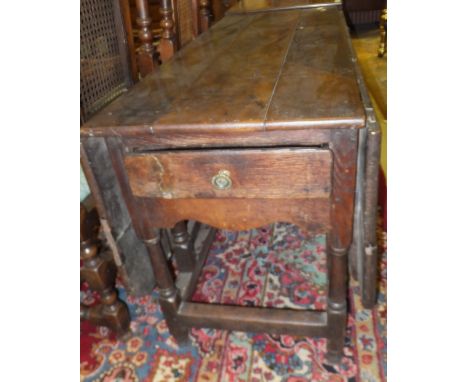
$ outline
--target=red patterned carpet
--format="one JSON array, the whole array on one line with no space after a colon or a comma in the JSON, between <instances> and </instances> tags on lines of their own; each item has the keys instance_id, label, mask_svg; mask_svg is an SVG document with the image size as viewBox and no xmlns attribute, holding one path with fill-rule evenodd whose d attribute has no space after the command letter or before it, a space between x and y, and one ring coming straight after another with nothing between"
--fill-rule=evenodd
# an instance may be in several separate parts
<instances>
[{"instance_id":1,"label":"red patterned carpet","mask_svg":"<svg viewBox=\"0 0 468 382\"><path fill-rule=\"evenodd\" d=\"M125 341L119 341L105 328L97 328L85 323L81 324L81 349L80 372L82 381L128 382L133 381L248 381L252 382L275 381L289 382L330 381L365 382L384 381L386 373L386 233L381 233L380 289L378 305L371 311L362 308L356 283L352 282L349 294L350 310L344 356L339 366L332 366L325 362L326 340L319 338L307 338L203 329L191 330L192 346L178 347L169 334L157 302L157 293L141 298L126 296L125 291L119 286L120 296L128 303L132 317L131 332ZM323 310L326 306L326 265L324 249L325 237L305 238L294 225L278 223L263 228L238 233L218 231L192 300L247 305L285 307L299 309L314 308ZM90 292L81 291L82 300L91 303L94 297Z\"/></svg>"}]
</instances>

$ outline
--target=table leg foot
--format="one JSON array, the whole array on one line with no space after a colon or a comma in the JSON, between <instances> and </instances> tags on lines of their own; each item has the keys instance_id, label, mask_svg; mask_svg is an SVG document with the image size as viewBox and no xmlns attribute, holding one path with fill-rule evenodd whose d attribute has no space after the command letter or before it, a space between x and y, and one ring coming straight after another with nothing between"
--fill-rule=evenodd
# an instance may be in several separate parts
<instances>
[{"instance_id":1,"label":"table leg foot","mask_svg":"<svg viewBox=\"0 0 468 382\"><path fill-rule=\"evenodd\" d=\"M189 337L189 331L187 327L180 324L177 319L177 314L181 300L178 290L175 288L169 288L160 290L160 297L159 301L170 333L175 339L179 346L184 346L190 342Z\"/></svg>"},{"instance_id":2,"label":"table leg foot","mask_svg":"<svg viewBox=\"0 0 468 382\"><path fill-rule=\"evenodd\" d=\"M343 354L343 349L345 340L346 322L347 307L346 298L347 255L347 248L334 248L329 244L329 291L327 307L328 331L327 356L327 360L332 363L338 363Z\"/></svg>"},{"instance_id":3,"label":"table leg foot","mask_svg":"<svg viewBox=\"0 0 468 382\"><path fill-rule=\"evenodd\" d=\"M327 364L335 365L339 365L341 362L342 357L342 353L340 351L338 352L333 351L328 351L325 358Z\"/></svg>"},{"instance_id":4,"label":"table leg foot","mask_svg":"<svg viewBox=\"0 0 468 382\"><path fill-rule=\"evenodd\" d=\"M377 297L377 283L378 253L377 246L368 245L365 249L364 262L364 272L362 290L362 303L365 309L372 309L375 305Z\"/></svg>"}]
</instances>

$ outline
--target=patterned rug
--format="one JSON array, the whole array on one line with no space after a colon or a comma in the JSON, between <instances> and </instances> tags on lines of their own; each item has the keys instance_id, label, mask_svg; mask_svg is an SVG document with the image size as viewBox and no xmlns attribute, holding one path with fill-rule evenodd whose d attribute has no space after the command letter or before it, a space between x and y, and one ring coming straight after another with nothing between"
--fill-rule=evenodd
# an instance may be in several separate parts
<instances>
[{"instance_id":1,"label":"patterned rug","mask_svg":"<svg viewBox=\"0 0 468 382\"><path fill-rule=\"evenodd\" d=\"M362 308L356 283L352 282L349 292L350 311L343 360L336 367L325 362L326 340L321 338L308 338L204 329L191 329L192 346L179 347L169 334L157 301L157 292L141 298L127 296L124 289L119 285L119 294L129 305L132 318L131 332L125 340L118 340L105 328L92 326L86 323L81 323L81 352L80 373L82 381L124 382L137 381L177 381L258 382L271 381L292 382L327 381L366 382L385 381L386 371L386 234L380 232L381 250L379 303L372 311ZM325 236L305 237L298 228L289 224L277 223L260 229L238 232L218 231L192 300L242 305L304 309L310 308L322 310L326 308L326 285ZM91 304L96 297L87 290L81 292L82 301Z\"/></svg>"}]
</instances>

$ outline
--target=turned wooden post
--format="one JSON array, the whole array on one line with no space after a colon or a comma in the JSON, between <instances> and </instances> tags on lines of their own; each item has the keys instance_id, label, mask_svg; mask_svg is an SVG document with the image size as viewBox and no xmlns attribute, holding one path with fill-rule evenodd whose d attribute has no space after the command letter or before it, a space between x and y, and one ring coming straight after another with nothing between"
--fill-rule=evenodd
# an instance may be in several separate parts
<instances>
[{"instance_id":1,"label":"turned wooden post","mask_svg":"<svg viewBox=\"0 0 468 382\"><path fill-rule=\"evenodd\" d=\"M172 247L176 260L179 271L184 272L192 272L195 265L193 248L192 241L187 229L187 221L182 221L177 223L171 231L172 235Z\"/></svg>"},{"instance_id":2,"label":"turned wooden post","mask_svg":"<svg viewBox=\"0 0 468 382\"><path fill-rule=\"evenodd\" d=\"M171 0L161 0L161 4L159 12L162 16L162 19L160 23L162 31L161 39L159 43L158 49L162 63L166 61L173 56L176 46L176 41L174 29L173 12Z\"/></svg>"},{"instance_id":3,"label":"turned wooden post","mask_svg":"<svg viewBox=\"0 0 468 382\"><path fill-rule=\"evenodd\" d=\"M153 35L151 29L151 23L152 21L149 14L148 0L136 0L136 5L138 16L136 21L139 28L139 36L141 43L137 53L138 70L142 78L153 71L156 65L155 50L153 46Z\"/></svg>"},{"instance_id":4,"label":"turned wooden post","mask_svg":"<svg viewBox=\"0 0 468 382\"><path fill-rule=\"evenodd\" d=\"M212 17L211 10L210 0L200 0L200 8L199 12L200 22L200 30L202 33L209 29L209 28L211 24Z\"/></svg>"},{"instance_id":5,"label":"turned wooden post","mask_svg":"<svg viewBox=\"0 0 468 382\"><path fill-rule=\"evenodd\" d=\"M346 325L347 305L346 301L348 265L347 260L348 250L352 240L352 232L355 186L357 151L357 131L349 130L342 131L336 130L331 133L330 149L333 153L333 180L331 212L332 227L327 239L328 273L329 285L327 311L329 326L329 338L327 346L327 360L331 363L339 363L341 358L344 345Z\"/></svg>"},{"instance_id":6,"label":"turned wooden post","mask_svg":"<svg viewBox=\"0 0 468 382\"><path fill-rule=\"evenodd\" d=\"M331 363L339 363L341 359L344 345L346 325L347 304L346 303L347 277L346 279L347 269L347 248L335 248L330 244L333 239L327 242L329 288L327 308L327 312L330 332L327 347L327 360Z\"/></svg>"},{"instance_id":7,"label":"turned wooden post","mask_svg":"<svg viewBox=\"0 0 468 382\"><path fill-rule=\"evenodd\" d=\"M100 294L101 300L100 304L90 307L80 304L80 318L88 320L97 325L101 325L109 327L120 335L128 332L130 321L130 315L127 305L122 301L118 299L118 295L115 287L116 267L111 259L104 259L100 253L100 242L97 238L94 231L94 227L90 228L86 218L87 214L85 209L81 204L80 209L81 220L80 241L80 256L83 262L80 272L81 279L86 281L91 289L96 291Z\"/></svg>"},{"instance_id":8,"label":"turned wooden post","mask_svg":"<svg viewBox=\"0 0 468 382\"><path fill-rule=\"evenodd\" d=\"M173 277L170 270L160 242L160 231L156 229L151 238L151 229L148 229L146 237L143 241L147 247L157 285L159 289L159 301L170 332L174 337L179 345L186 344L189 340L188 334L190 330L178 322L177 318L177 314L181 301L181 297L179 292L175 285Z\"/></svg>"}]
</instances>

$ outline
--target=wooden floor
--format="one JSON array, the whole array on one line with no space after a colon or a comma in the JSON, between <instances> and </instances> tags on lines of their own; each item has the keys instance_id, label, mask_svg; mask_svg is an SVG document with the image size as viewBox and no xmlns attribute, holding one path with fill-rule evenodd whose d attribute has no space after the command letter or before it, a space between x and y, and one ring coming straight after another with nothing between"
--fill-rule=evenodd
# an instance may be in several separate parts
<instances>
[{"instance_id":1,"label":"wooden floor","mask_svg":"<svg viewBox=\"0 0 468 382\"><path fill-rule=\"evenodd\" d=\"M352 37L352 41L369 91L375 108L378 119L382 129L382 141L381 164L386 177L387 175L387 83L387 55L380 59L377 55L377 50L379 46L380 38L378 27L371 29L359 29L353 32Z\"/></svg>"}]
</instances>

